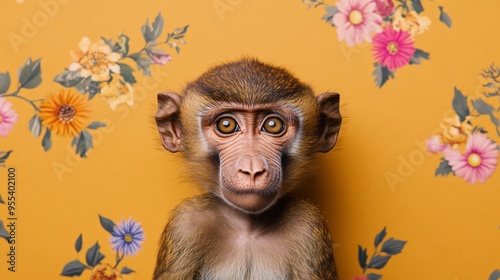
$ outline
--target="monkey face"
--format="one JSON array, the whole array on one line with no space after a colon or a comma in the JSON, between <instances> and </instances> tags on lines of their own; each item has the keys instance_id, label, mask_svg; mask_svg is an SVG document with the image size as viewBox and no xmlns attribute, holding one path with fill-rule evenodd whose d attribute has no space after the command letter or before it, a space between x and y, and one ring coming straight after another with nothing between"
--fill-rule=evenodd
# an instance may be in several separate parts
<instances>
[{"instance_id":1,"label":"monkey face","mask_svg":"<svg viewBox=\"0 0 500 280\"><path fill-rule=\"evenodd\" d=\"M284 69L263 63L253 59L243 60L214 67L194 81L187 85L182 96L171 92L158 94L158 110L155 117L163 146L170 152L181 152L185 155L188 172L205 189L217 195L234 207L246 213L259 213L268 209L286 192L295 187L311 168L312 155L317 152L327 152L332 149L336 142L341 123L341 116L339 110L339 93L324 93L316 97L310 87L300 81Z\"/></svg>"},{"instance_id":2,"label":"monkey face","mask_svg":"<svg viewBox=\"0 0 500 280\"><path fill-rule=\"evenodd\" d=\"M298 124L298 119L290 109L273 106L272 109L265 106L243 106L224 104L209 112L203 116L202 121L203 134L209 149L212 153L216 154L219 160L219 181L220 189L217 193L220 197L233 206L246 212L255 213L262 212L272 205L282 193L281 187L283 180L282 160L283 154L293 146Z\"/></svg>"}]
</instances>

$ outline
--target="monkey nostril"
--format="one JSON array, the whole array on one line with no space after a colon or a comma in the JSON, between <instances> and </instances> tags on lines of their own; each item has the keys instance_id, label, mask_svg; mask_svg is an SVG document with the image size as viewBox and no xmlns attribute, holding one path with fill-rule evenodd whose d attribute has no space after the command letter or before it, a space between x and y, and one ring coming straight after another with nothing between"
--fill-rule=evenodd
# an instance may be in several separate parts
<instances>
[{"instance_id":1,"label":"monkey nostril","mask_svg":"<svg viewBox=\"0 0 500 280\"><path fill-rule=\"evenodd\" d=\"M243 175L244 178L249 179L252 183L256 183L257 179L264 177L265 174L267 174L267 170L265 162L261 157L244 156L237 161L237 172L239 176Z\"/></svg>"}]
</instances>

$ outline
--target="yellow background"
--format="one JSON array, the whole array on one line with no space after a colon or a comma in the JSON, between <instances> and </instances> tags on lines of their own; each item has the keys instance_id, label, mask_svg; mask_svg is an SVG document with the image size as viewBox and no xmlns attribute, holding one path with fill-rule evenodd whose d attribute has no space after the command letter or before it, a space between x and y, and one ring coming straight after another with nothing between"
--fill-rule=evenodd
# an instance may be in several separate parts
<instances>
[{"instance_id":1,"label":"yellow background","mask_svg":"<svg viewBox=\"0 0 500 280\"><path fill-rule=\"evenodd\" d=\"M136 72L135 103L132 107L122 104L114 112L98 95L91 101L92 119L106 122L109 127L93 132L94 148L86 159L79 159L70 147L70 139L53 136L53 147L47 154L26 127L34 111L28 104L16 99L9 99L20 116L14 130L0 141L0 150L15 150L6 164L17 168L18 184L17 273L7 271L7 243L0 239L0 279L66 279L59 274L66 263L77 258L84 262L86 249L98 241L108 261L114 263L114 256L108 241L109 234L99 225L98 213L117 222L130 216L141 223L147 237L142 251L134 257L125 259L122 264L136 270L131 279L150 279L155 264L157 241L170 212L181 200L199 192L194 185L181 179L180 157L162 149L152 117L156 108L156 93L160 91L181 91L183 86L214 64L248 55L285 66L320 93L324 91L340 91L344 120L338 145L331 153L317 156L318 169L300 193L318 203L327 217L333 239L340 280L347 280L363 274L357 262L357 244L368 247L368 255L373 254L373 238L386 225L389 237L408 241L402 253L393 257L380 272L387 279L433 279L440 280L487 279L491 272L500 267L500 170L484 184L471 185L456 177L433 177L440 156L424 154L421 147L427 137L431 136L443 117L450 114L454 86L469 96L477 94L481 85L478 74L493 62L500 63L500 32L498 26L499 1L422 1L426 15L433 21L428 31L416 37L416 47L431 53L431 59L417 66L406 66L396 72L396 77L380 89L375 86L372 75L373 61L369 44L348 48L337 40L336 30L322 20L324 8L310 9L299 0L259 1L243 0L197 1L163 0L130 1L112 0L101 1L55 0L27 1L2 0L0 11L0 72L9 71L14 85L17 81L17 70L28 57L42 58L42 84L34 90L22 90L24 95L36 100L63 88L52 79L71 63L70 50L76 50L82 37L87 36L94 42L102 36L116 38L122 31L129 36L131 51L142 49L143 39L139 29L148 17L152 21L160 10L165 20L164 35L177 27L190 24L180 56L169 50L174 60L163 66L153 66L153 79ZM451 30L439 21L438 5L442 5L454 21ZM7 168L0 168L0 196L7 197ZM21 33L25 20L39 23L30 39ZM15 47L9 40L9 32L22 36L28 41ZM76 255L73 242L83 232L83 251ZM385 178L389 172L401 177L402 181L391 185ZM56 3L57 9L49 16L42 6L48 2ZM214 8L214 2L222 2L232 8L222 12ZM0 205L0 220L8 217L6 205ZM410 162L411 168L399 171L402 160ZM499 138L492 132L489 136L499 143ZM87 270L81 277L87 279L91 276Z\"/></svg>"}]
</instances>

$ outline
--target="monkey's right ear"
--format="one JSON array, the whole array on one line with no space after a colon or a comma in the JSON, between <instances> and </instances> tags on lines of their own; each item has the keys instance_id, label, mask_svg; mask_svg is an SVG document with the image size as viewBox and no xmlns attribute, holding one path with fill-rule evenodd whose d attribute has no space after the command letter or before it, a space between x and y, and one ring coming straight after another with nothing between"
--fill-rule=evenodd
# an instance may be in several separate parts
<instances>
[{"instance_id":1,"label":"monkey's right ear","mask_svg":"<svg viewBox=\"0 0 500 280\"><path fill-rule=\"evenodd\" d=\"M180 118L180 114L181 96L172 92L168 92L164 93L158 93L158 110L155 117L156 122L161 138L163 146L169 151L174 153L183 150L182 137L182 132Z\"/></svg>"}]
</instances>

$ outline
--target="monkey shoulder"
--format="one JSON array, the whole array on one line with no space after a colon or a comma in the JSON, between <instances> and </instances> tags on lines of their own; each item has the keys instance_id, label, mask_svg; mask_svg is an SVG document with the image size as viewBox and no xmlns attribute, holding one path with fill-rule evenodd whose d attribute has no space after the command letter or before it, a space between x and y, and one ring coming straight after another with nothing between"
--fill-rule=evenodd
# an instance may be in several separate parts
<instances>
[{"instance_id":1,"label":"monkey shoulder","mask_svg":"<svg viewBox=\"0 0 500 280\"><path fill-rule=\"evenodd\" d=\"M178 233L183 235L196 234L208 229L215 221L214 208L215 199L213 195L207 193L188 198L183 201L172 211L167 227L173 234Z\"/></svg>"},{"instance_id":2,"label":"monkey shoulder","mask_svg":"<svg viewBox=\"0 0 500 280\"><path fill-rule=\"evenodd\" d=\"M309 230L313 228L326 228L327 226L326 221L322 212L318 206L309 200L290 196L286 198L285 215L288 226L292 225L298 228L304 228L304 230Z\"/></svg>"}]
</instances>

